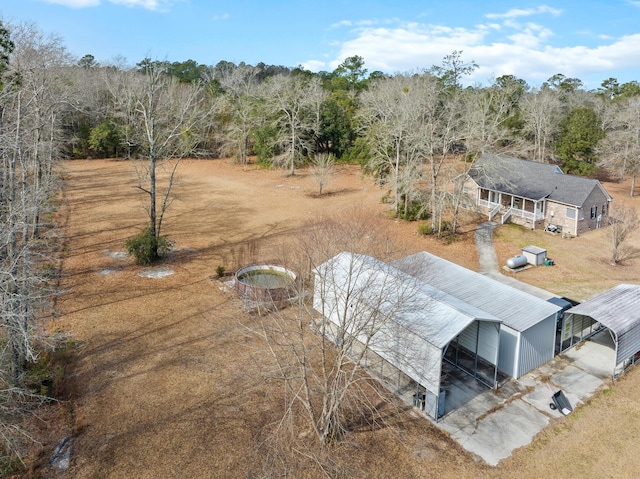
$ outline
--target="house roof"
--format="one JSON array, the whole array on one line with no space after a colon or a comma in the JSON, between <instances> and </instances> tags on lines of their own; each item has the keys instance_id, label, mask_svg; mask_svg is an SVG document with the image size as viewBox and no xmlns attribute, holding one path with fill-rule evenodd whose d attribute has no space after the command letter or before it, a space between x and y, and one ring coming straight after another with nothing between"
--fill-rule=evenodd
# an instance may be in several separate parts
<instances>
[{"instance_id":1,"label":"house roof","mask_svg":"<svg viewBox=\"0 0 640 479\"><path fill-rule=\"evenodd\" d=\"M442 291L486 312L499 319L507 326L517 331L524 331L560 311L561 307L493 279L489 277L465 268L426 252L421 252L397 261L392 264L401 270Z\"/></svg>"},{"instance_id":2,"label":"house roof","mask_svg":"<svg viewBox=\"0 0 640 479\"><path fill-rule=\"evenodd\" d=\"M497 322L502 322L491 314L420 281L390 265L368 256L346 252L342 252L316 268L320 278L325 278L343 290L349 289L351 295L358 293L363 301L368 302L383 310L385 304L390 308L396 308L392 315L394 321L436 347L442 349L474 321L479 320Z\"/></svg>"},{"instance_id":3,"label":"house roof","mask_svg":"<svg viewBox=\"0 0 640 479\"><path fill-rule=\"evenodd\" d=\"M621 284L593 298L567 310L566 313L572 313L591 317L615 333L618 342L617 351L617 364L626 359L640 350L640 285L630 284Z\"/></svg>"},{"instance_id":4,"label":"house roof","mask_svg":"<svg viewBox=\"0 0 640 479\"><path fill-rule=\"evenodd\" d=\"M569 205L581 207L595 188L601 189L608 201L612 199L598 180L566 174L556 165L523 160L517 158L494 155L484 155L477 160L469 172L469 176L481 187L514 195L537 201L547 198L552 201Z\"/></svg>"}]
</instances>

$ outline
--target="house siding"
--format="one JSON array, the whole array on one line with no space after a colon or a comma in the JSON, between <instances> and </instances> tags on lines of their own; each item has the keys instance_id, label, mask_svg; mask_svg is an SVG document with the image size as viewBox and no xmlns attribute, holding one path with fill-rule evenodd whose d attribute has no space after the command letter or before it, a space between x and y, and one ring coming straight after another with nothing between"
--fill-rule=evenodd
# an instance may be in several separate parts
<instances>
[{"instance_id":1,"label":"house siding","mask_svg":"<svg viewBox=\"0 0 640 479\"><path fill-rule=\"evenodd\" d=\"M608 224L608 204L612 199L597 180L571 175L566 175L556 166L512 158L486 155L478 160L479 165L476 171L473 166L467 178L470 182L466 184L467 202L475 201L476 210L490 215L495 205L499 203L499 213L495 215L495 221L515 223L533 229L553 224L561 227L564 234L575 236ZM489 198L486 192L494 190L499 193L499 199ZM494 168L485 170L481 170L488 165ZM535 205L543 205L538 209Z\"/></svg>"},{"instance_id":2,"label":"house siding","mask_svg":"<svg viewBox=\"0 0 640 479\"><path fill-rule=\"evenodd\" d=\"M600 188L596 187L593 190L587 198L583 206L584 219L579 221L577 227L577 234L581 234L599 227L597 219L600 214L601 216L601 226L608 224L609 201ZM593 218L591 218L591 212L592 208L597 208L597 211ZM603 206L605 207L605 213L602 212Z\"/></svg>"},{"instance_id":3,"label":"house siding","mask_svg":"<svg viewBox=\"0 0 640 479\"><path fill-rule=\"evenodd\" d=\"M581 213L577 207L550 201L547 201L545 217L546 224L551 224L562 227L563 234L576 235L578 219ZM574 216L572 219L567 210L572 211Z\"/></svg>"}]
</instances>

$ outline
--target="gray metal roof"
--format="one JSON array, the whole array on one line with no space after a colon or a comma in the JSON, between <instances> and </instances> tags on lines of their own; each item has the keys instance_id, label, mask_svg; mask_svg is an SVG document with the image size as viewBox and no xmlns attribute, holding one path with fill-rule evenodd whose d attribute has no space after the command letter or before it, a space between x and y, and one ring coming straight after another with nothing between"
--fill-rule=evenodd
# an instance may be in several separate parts
<instances>
[{"instance_id":1,"label":"gray metal roof","mask_svg":"<svg viewBox=\"0 0 640 479\"><path fill-rule=\"evenodd\" d=\"M394 321L441 350L475 320L502 322L498 318L457 298L426 284L390 265L368 256L347 252L343 252L317 267L320 277L332 281L341 289L349 289L351 294L358 292L366 301L369 296L373 304L383 296L384 303L395 304L400 307L394 313Z\"/></svg>"},{"instance_id":2,"label":"gray metal roof","mask_svg":"<svg viewBox=\"0 0 640 479\"><path fill-rule=\"evenodd\" d=\"M506 326L521 332L526 330L560 311L560 307L551 303L493 279L489 277L465 268L426 252L421 252L397 261L391 264L408 274L413 275L422 281L470 305L480 309L503 321Z\"/></svg>"},{"instance_id":3,"label":"gray metal roof","mask_svg":"<svg viewBox=\"0 0 640 479\"><path fill-rule=\"evenodd\" d=\"M565 311L571 308L572 304L568 301L562 298L558 297L554 297L547 299L547 301L559 306Z\"/></svg>"},{"instance_id":4,"label":"gray metal roof","mask_svg":"<svg viewBox=\"0 0 640 479\"><path fill-rule=\"evenodd\" d=\"M630 284L621 284L589 300L567 310L566 313L572 313L591 317L615 333L618 342L617 351L617 365L640 350L640 285Z\"/></svg>"},{"instance_id":5,"label":"gray metal roof","mask_svg":"<svg viewBox=\"0 0 640 479\"><path fill-rule=\"evenodd\" d=\"M583 205L588 197L595 188L600 188L609 201L610 196L598 180L566 174L556 165L547 164L510 157L494 155L484 155L477 160L469 172L469 176L481 187L506 193L537 201L546 198L556 202L579 207Z\"/></svg>"},{"instance_id":6,"label":"gray metal roof","mask_svg":"<svg viewBox=\"0 0 640 479\"><path fill-rule=\"evenodd\" d=\"M528 245L530 246L523 247L521 250L524 252L526 252L537 255L542 253L546 253L546 249L541 248L533 245Z\"/></svg>"}]
</instances>

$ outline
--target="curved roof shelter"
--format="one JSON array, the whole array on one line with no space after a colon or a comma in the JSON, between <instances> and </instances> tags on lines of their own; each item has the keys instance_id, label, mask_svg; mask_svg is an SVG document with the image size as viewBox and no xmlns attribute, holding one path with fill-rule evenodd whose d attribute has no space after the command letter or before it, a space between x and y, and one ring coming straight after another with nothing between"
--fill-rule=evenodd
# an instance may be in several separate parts
<instances>
[{"instance_id":1,"label":"curved roof shelter","mask_svg":"<svg viewBox=\"0 0 640 479\"><path fill-rule=\"evenodd\" d=\"M502 320L492 314L419 280L395 267L371 257L348 252L343 252L316 267L314 285L314 309L334 326L327 329L328 336L337 343L344 343L344 333L356 338L369 349L412 380L424 390L426 404L422 407L429 415L436 419L444 414L444 405L441 401L443 360L466 373L486 386L497 387L499 341ZM454 352L470 353L474 364L463 363ZM454 359L447 357L447 352L451 349Z\"/></svg>"},{"instance_id":2,"label":"curved roof shelter","mask_svg":"<svg viewBox=\"0 0 640 479\"><path fill-rule=\"evenodd\" d=\"M640 285L630 284L621 284L589 300L567 310L566 314L576 315L588 317L610 330L615 343L616 353L616 363L613 369L629 361L634 362L635 355L640 351Z\"/></svg>"},{"instance_id":3,"label":"curved roof shelter","mask_svg":"<svg viewBox=\"0 0 640 479\"><path fill-rule=\"evenodd\" d=\"M502 321L499 357L499 370L510 377L518 378L554 358L555 353L556 316L561 307L514 287L498 281L490 277L465 268L425 251L401 259L391 264L406 273L470 306L477 308Z\"/></svg>"}]
</instances>

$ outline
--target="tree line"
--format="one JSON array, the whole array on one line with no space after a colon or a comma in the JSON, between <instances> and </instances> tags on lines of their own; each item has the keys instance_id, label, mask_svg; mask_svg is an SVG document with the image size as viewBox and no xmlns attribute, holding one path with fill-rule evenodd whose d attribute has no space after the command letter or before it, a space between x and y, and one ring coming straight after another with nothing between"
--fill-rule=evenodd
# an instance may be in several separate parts
<instances>
[{"instance_id":1,"label":"tree line","mask_svg":"<svg viewBox=\"0 0 640 479\"><path fill-rule=\"evenodd\" d=\"M619 83L615 78L607 78L596 90L587 90L579 79L556 74L536 88L513 75L502 75L485 85L463 86L463 79L477 68L476 62L463 60L462 52L456 51L444 58L441 64L425 69L391 75L376 71L369 73L361 56L348 57L334 71L313 73L301 67L292 68L262 64L252 65L222 61L214 66L201 65L192 60L172 63L145 58L133 67L123 64L99 65L90 54L63 69L73 85L80 82L74 108L67 109L63 124L64 155L72 157L140 156L142 146L130 137L137 133L124 109L126 93L120 90L155 75L168 91L191 91L200 97L201 114L183 149L173 154L203 157L231 157L244 164L254 155L259 162L287 169L292 176L299 166L325 160L327 155L336 161L357 162L380 182L387 185L396 215L412 218L417 213L437 218L437 204L442 202L442 188L450 179L446 160L453 153L464 153L468 161L485 152L505 152L529 160L558 163L567 173L590 175L603 168L616 177L634 179L639 170L640 82Z\"/></svg>"},{"instance_id":2,"label":"tree line","mask_svg":"<svg viewBox=\"0 0 640 479\"><path fill-rule=\"evenodd\" d=\"M406 73L390 74L367 70L362 56L350 56L331 72L312 72L303 68L221 61L212 67L192 61L170 62L146 58L131 66L122 57L102 65L90 54L74 59L60 37L45 34L32 24L0 24L0 312L2 325L0 371L0 437L12 437L10 416L22 407L3 407L24 400L29 368L41 358L38 341L47 341L36 328L34 319L47 313L53 292L50 284L56 268L49 254L56 237L51 232L52 197L59 186L55 161L65 158L138 158L138 189L149 198L147 238L151 240L150 261L162 253L162 222L169 203L177 160L184 157L207 158L230 157L243 164L253 160L284 169L293 176L301 165L311 165L321 191L335 162L357 163L388 190L387 198L398 218L430 218L431 231L441 232L449 220L454 233L461 196L449 187L451 180L485 152L509 154L536 161L559 163L567 172L588 175L602 168L619 178L632 177L631 196L640 166L640 84L635 81L621 84L614 78L605 79L597 90L587 90L579 79L556 74L536 88L513 75L503 75L484 85L464 86L464 79L478 67L458 50L444 57L441 64ZM169 181L161 186L156 180L157 169L169 165ZM452 164L452 156L466 160Z\"/></svg>"}]
</instances>

